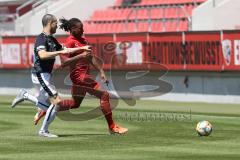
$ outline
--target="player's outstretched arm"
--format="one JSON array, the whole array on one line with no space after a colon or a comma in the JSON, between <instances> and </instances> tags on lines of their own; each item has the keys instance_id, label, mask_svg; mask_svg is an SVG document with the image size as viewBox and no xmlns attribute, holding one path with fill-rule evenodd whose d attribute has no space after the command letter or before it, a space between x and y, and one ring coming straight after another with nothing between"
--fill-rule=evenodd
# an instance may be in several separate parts
<instances>
[{"instance_id":1,"label":"player's outstretched arm","mask_svg":"<svg viewBox=\"0 0 240 160\"><path fill-rule=\"evenodd\" d=\"M61 54L66 54L70 53L69 49L65 48L65 49L59 51L49 52L48 52L44 50L39 51L38 54L41 60L42 59L48 59L53 58Z\"/></svg>"},{"instance_id":2,"label":"player's outstretched arm","mask_svg":"<svg viewBox=\"0 0 240 160\"><path fill-rule=\"evenodd\" d=\"M89 59L93 58L92 57L91 53L86 51L84 51L84 52L76 56L62 60L64 59L61 59L61 67L63 68L70 65L77 63L78 60L83 58L87 59L85 58Z\"/></svg>"},{"instance_id":3,"label":"player's outstretched arm","mask_svg":"<svg viewBox=\"0 0 240 160\"><path fill-rule=\"evenodd\" d=\"M71 53L78 52L82 52L86 51L91 52L92 51L91 46L87 45L85 46L84 46L76 48L67 48L70 52Z\"/></svg>"},{"instance_id":4,"label":"player's outstretched arm","mask_svg":"<svg viewBox=\"0 0 240 160\"><path fill-rule=\"evenodd\" d=\"M89 46L82 46L84 47L72 48L63 48L63 50L52 52L48 52L44 50L39 51L38 53L40 58L43 59L48 59L53 58L61 54L67 54L76 52L80 51L81 52L87 51L91 51L91 47Z\"/></svg>"}]
</instances>

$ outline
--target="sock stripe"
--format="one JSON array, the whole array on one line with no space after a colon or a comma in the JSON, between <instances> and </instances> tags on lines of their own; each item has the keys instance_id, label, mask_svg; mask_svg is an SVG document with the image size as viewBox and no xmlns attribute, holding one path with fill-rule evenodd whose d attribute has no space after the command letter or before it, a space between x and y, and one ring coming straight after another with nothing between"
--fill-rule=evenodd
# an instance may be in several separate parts
<instances>
[{"instance_id":1,"label":"sock stripe","mask_svg":"<svg viewBox=\"0 0 240 160\"><path fill-rule=\"evenodd\" d=\"M48 116L47 121L49 121L50 115L51 115L53 110L55 106L53 104L53 107L52 107Z\"/></svg>"},{"instance_id":2,"label":"sock stripe","mask_svg":"<svg viewBox=\"0 0 240 160\"><path fill-rule=\"evenodd\" d=\"M48 108L49 106L43 103L39 102L37 102L43 106L44 106Z\"/></svg>"}]
</instances>

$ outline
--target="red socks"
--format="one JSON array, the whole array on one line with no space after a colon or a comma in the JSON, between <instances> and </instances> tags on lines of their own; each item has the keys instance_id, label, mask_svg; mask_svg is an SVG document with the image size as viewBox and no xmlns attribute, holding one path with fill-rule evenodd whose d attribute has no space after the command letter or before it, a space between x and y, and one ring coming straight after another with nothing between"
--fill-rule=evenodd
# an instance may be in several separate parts
<instances>
[{"instance_id":1,"label":"red socks","mask_svg":"<svg viewBox=\"0 0 240 160\"><path fill-rule=\"evenodd\" d=\"M105 116L106 119L108 124L109 128L112 128L114 126L114 122L112 117L112 113L109 101L109 95L106 91L102 96L100 102L102 111Z\"/></svg>"}]
</instances>

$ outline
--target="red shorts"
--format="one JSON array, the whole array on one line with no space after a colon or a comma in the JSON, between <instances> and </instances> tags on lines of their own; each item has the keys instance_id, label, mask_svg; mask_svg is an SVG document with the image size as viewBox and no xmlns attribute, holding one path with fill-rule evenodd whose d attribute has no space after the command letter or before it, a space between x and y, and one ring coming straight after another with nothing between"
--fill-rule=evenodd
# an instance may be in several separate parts
<instances>
[{"instance_id":1,"label":"red shorts","mask_svg":"<svg viewBox=\"0 0 240 160\"><path fill-rule=\"evenodd\" d=\"M75 96L79 96L84 97L86 94L87 91L89 94L93 94L94 96L94 91L100 89L100 84L94 80L92 76L88 74L81 74L81 75L75 78L76 77L72 78L71 76L72 83L73 81L72 91L72 95Z\"/></svg>"}]
</instances>

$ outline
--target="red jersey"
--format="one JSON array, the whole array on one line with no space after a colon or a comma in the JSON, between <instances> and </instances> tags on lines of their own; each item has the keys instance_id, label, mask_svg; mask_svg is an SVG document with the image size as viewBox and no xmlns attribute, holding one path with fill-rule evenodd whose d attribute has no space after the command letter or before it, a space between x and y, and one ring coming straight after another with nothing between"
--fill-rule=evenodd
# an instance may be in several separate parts
<instances>
[{"instance_id":1,"label":"red jersey","mask_svg":"<svg viewBox=\"0 0 240 160\"><path fill-rule=\"evenodd\" d=\"M77 63L73 65L70 65L70 77L74 84L77 81L82 81L87 76L85 75L89 75L90 62L84 59L79 59ZM65 43L65 46L68 48L75 48L84 46L88 44L87 40L85 38L77 39L74 36L70 35L67 39ZM61 59L66 60L68 58L70 58L78 55L82 53L80 52L76 52L68 55L61 55Z\"/></svg>"}]
</instances>

